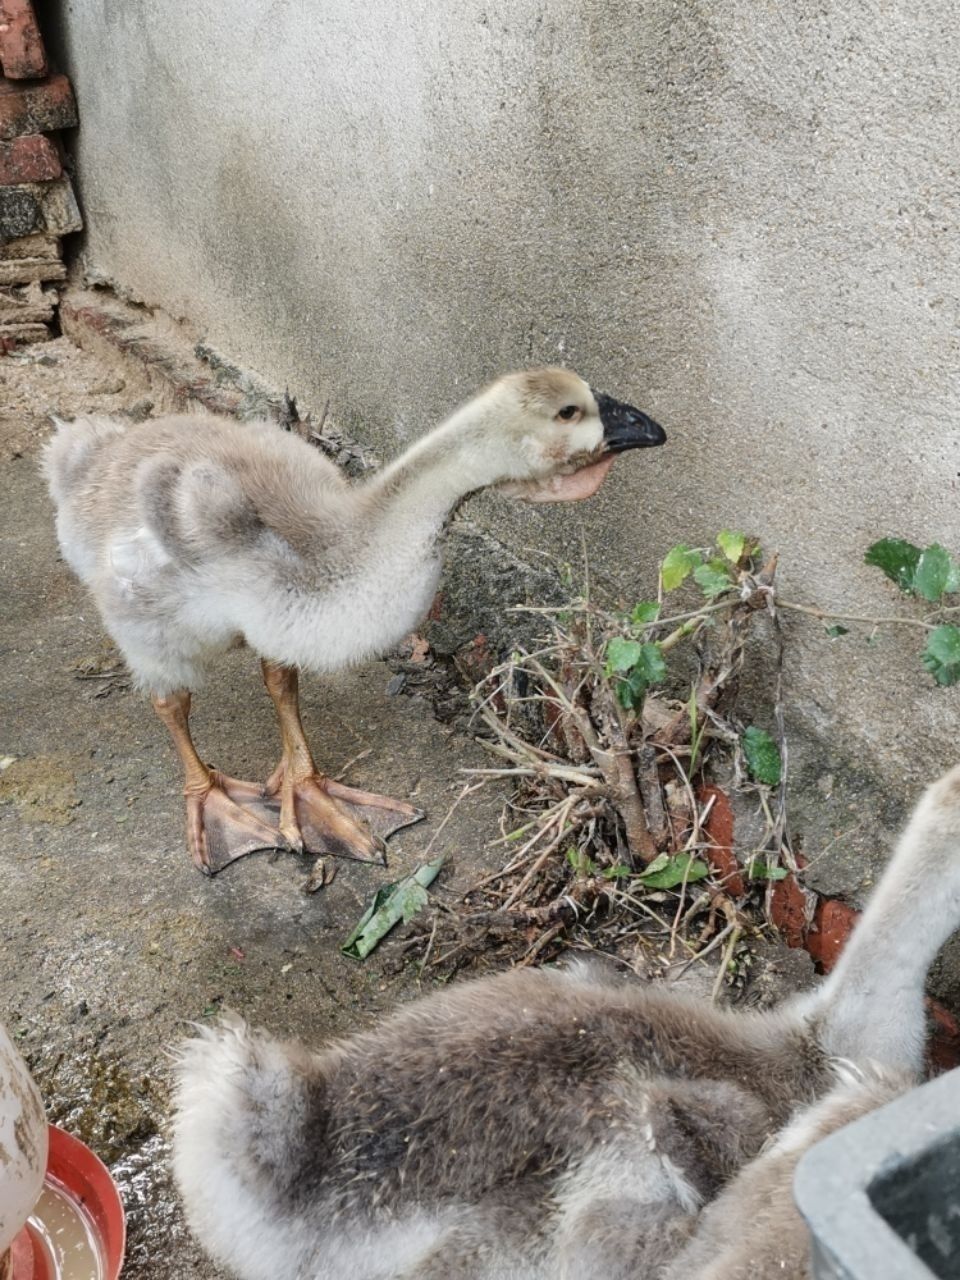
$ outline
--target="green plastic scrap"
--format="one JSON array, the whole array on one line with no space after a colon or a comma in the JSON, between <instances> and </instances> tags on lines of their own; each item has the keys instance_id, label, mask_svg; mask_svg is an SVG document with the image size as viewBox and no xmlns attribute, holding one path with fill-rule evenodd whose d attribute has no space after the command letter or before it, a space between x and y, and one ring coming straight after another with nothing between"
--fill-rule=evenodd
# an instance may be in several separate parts
<instances>
[{"instance_id":1,"label":"green plastic scrap","mask_svg":"<svg viewBox=\"0 0 960 1280\"><path fill-rule=\"evenodd\" d=\"M401 921L406 923L426 904L428 897L426 890L437 876L444 861L442 857L435 861L421 865L411 874L396 882L380 887L370 905L341 949L343 954L359 959L365 959L395 925Z\"/></svg>"}]
</instances>

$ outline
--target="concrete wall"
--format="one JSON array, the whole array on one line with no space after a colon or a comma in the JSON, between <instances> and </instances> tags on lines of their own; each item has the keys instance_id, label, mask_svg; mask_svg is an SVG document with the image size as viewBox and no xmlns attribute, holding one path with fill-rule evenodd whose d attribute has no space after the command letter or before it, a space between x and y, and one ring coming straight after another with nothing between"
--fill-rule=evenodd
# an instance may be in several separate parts
<instances>
[{"instance_id":1,"label":"concrete wall","mask_svg":"<svg viewBox=\"0 0 960 1280\"><path fill-rule=\"evenodd\" d=\"M475 0L362 4L358 0L71 1L47 8L47 27L57 19L83 122L76 143L87 271L192 322L219 349L334 414L340 424L387 454L415 436L483 380L511 366L558 360L653 413L671 432L667 450L624 458L600 497L580 509L522 509L488 498L475 511L506 542L577 559L581 511L593 560L631 592L649 594L655 560L672 541L708 538L720 526L748 528L781 553L784 590L797 600L871 613L889 613L894 593L859 561L868 542L888 532L959 547L957 394L960 363L958 113L960 42L952 3L897 0ZM923 772L953 759L959 693L935 689L918 665L919 634L829 642L815 622L791 627L792 705L797 717L865 754L903 795Z\"/></svg>"}]
</instances>

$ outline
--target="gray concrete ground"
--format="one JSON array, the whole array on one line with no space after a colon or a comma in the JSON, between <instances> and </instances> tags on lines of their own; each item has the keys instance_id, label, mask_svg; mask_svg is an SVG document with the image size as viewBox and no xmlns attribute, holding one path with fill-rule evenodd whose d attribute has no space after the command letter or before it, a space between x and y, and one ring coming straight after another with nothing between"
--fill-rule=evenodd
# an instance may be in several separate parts
<instances>
[{"instance_id":1,"label":"gray concrete ground","mask_svg":"<svg viewBox=\"0 0 960 1280\"><path fill-rule=\"evenodd\" d=\"M417 990L397 944L387 943L363 965L344 958L338 948L378 884L414 866L464 784L459 766L477 762L479 751L466 738L436 723L424 699L387 696L388 668L379 663L337 679L304 681L304 717L319 759L333 773L364 751L349 780L417 801L430 818L392 839L389 871L341 861L334 883L310 898L301 892L311 862L291 856L251 855L210 882L195 872L183 848L180 784L175 757L147 702L111 671L117 664L90 600L57 556L50 505L36 466L48 410L120 409L128 393L122 375L61 340L0 362L0 559L0 760L0 1018L16 1038L46 1098L50 1115L86 1139L113 1167L128 1203L130 1240L126 1277L166 1280L216 1276L186 1233L166 1169L165 1120L170 1072L166 1051L192 1020L205 1021L226 1005L278 1033L317 1041L349 1030ZM195 704L195 732L202 753L238 776L265 777L280 746L252 654L233 652ZM483 791L462 802L430 853L451 853L447 885L474 871L495 827L500 800Z\"/></svg>"}]
</instances>

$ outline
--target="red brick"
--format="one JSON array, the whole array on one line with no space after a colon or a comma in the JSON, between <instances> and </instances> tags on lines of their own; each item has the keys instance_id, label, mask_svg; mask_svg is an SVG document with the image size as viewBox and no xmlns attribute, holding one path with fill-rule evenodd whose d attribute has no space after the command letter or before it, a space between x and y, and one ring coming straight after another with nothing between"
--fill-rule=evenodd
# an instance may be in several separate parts
<instances>
[{"instance_id":1,"label":"red brick","mask_svg":"<svg viewBox=\"0 0 960 1280\"><path fill-rule=\"evenodd\" d=\"M31 0L0 0L0 60L5 75L14 79L37 78L46 76L48 68L44 46L37 23Z\"/></svg>"},{"instance_id":2,"label":"red brick","mask_svg":"<svg viewBox=\"0 0 960 1280\"><path fill-rule=\"evenodd\" d=\"M824 899L818 903L813 922L806 939L806 948L822 973L829 973L836 963L860 916L858 912L838 899Z\"/></svg>"},{"instance_id":3,"label":"red brick","mask_svg":"<svg viewBox=\"0 0 960 1280\"><path fill-rule=\"evenodd\" d=\"M926 1001L927 1011L930 1018L930 1031L927 1047L927 1060L932 1071L937 1074L960 1066L960 1026L954 1016L936 1000L928 997Z\"/></svg>"},{"instance_id":4,"label":"red brick","mask_svg":"<svg viewBox=\"0 0 960 1280\"><path fill-rule=\"evenodd\" d=\"M459 648L454 655L454 663L463 676L475 685L488 676L495 663L486 635L480 632L470 641Z\"/></svg>"},{"instance_id":5,"label":"red brick","mask_svg":"<svg viewBox=\"0 0 960 1280\"><path fill-rule=\"evenodd\" d=\"M9 139L24 135L48 132L75 126L77 122L76 106L69 80L63 74L55 74L33 82L21 82L0 77L0 139Z\"/></svg>"},{"instance_id":6,"label":"red brick","mask_svg":"<svg viewBox=\"0 0 960 1280\"><path fill-rule=\"evenodd\" d=\"M804 947L810 916L808 895L791 872L788 876L772 885L769 897L769 917L782 934L787 945L794 948Z\"/></svg>"},{"instance_id":7,"label":"red brick","mask_svg":"<svg viewBox=\"0 0 960 1280\"><path fill-rule=\"evenodd\" d=\"M711 845L704 852L707 860L717 875L721 878L725 892L736 899L746 894L746 884L733 850L734 836L734 814L727 795L721 788L714 786L704 786L700 791L701 803L706 803L713 796L713 802L704 827Z\"/></svg>"},{"instance_id":8,"label":"red brick","mask_svg":"<svg viewBox=\"0 0 960 1280\"><path fill-rule=\"evenodd\" d=\"M18 137L9 141L0 142L0 186L50 180L59 177L62 171L60 159L55 145L48 137L38 134Z\"/></svg>"}]
</instances>

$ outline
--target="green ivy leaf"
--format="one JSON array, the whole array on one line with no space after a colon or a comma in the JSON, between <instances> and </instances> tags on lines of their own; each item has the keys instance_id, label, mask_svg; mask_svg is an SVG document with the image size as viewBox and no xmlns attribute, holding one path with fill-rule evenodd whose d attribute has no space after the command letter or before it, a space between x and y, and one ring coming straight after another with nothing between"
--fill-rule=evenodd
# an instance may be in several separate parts
<instances>
[{"instance_id":1,"label":"green ivy leaf","mask_svg":"<svg viewBox=\"0 0 960 1280\"><path fill-rule=\"evenodd\" d=\"M641 706L644 694L650 685L661 682L666 677L667 669L659 644L652 642L642 644L632 641L627 643L635 645L639 652L624 678L617 683L616 696L624 708L634 710ZM610 648L608 644L608 656Z\"/></svg>"},{"instance_id":2,"label":"green ivy leaf","mask_svg":"<svg viewBox=\"0 0 960 1280\"><path fill-rule=\"evenodd\" d=\"M636 603L630 617L631 622L637 627L641 627L657 620L660 614L660 605L654 601Z\"/></svg>"},{"instance_id":3,"label":"green ivy leaf","mask_svg":"<svg viewBox=\"0 0 960 1280\"><path fill-rule=\"evenodd\" d=\"M944 589L946 594L955 594L960 592L960 563L952 559L948 575L946 584Z\"/></svg>"},{"instance_id":4,"label":"green ivy leaf","mask_svg":"<svg viewBox=\"0 0 960 1280\"><path fill-rule=\"evenodd\" d=\"M779 750L777 745L767 732L755 726L750 726L743 733L741 742L751 776L760 783L771 786L779 785L782 774L782 764Z\"/></svg>"},{"instance_id":5,"label":"green ivy leaf","mask_svg":"<svg viewBox=\"0 0 960 1280\"><path fill-rule=\"evenodd\" d=\"M913 589L916 570L922 554L920 548L905 540L892 538L885 538L871 545L867 550L864 557L865 563L880 568L885 575L893 581L905 592Z\"/></svg>"},{"instance_id":6,"label":"green ivy leaf","mask_svg":"<svg viewBox=\"0 0 960 1280\"><path fill-rule=\"evenodd\" d=\"M669 591L679 586L702 561L700 552L683 544L679 544L670 550L664 558L661 565L661 577L664 590Z\"/></svg>"},{"instance_id":7,"label":"green ivy leaf","mask_svg":"<svg viewBox=\"0 0 960 1280\"><path fill-rule=\"evenodd\" d=\"M954 625L941 625L930 632L927 645L922 657L925 668L940 686L950 686L960 681L960 628Z\"/></svg>"},{"instance_id":8,"label":"green ivy leaf","mask_svg":"<svg viewBox=\"0 0 960 1280\"><path fill-rule=\"evenodd\" d=\"M826 633L831 638L837 638L844 635L849 634L849 629L839 624L835 624L830 626L826 627Z\"/></svg>"},{"instance_id":9,"label":"green ivy leaf","mask_svg":"<svg viewBox=\"0 0 960 1280\"><path fill-rule=\"evenodd\" d=\"M621 637L612 637L606 646L606 672L608 676L621 672L629 671L640 659L643 649L643 644L638 641Z\"/></svg>"},{"instance_id":10,"label":"green ivy leaf","mask_svg":"<svg viewBox=\"0 0 960 1280\"><path fill-rule=\"evenodd\" d=\"M709 868L706 863L687 854L667 855L661 854L640 873L638 878L647 888L670 889L685 882L692 883L704 879L709 873Z\"/></svg>"},{"instance_id":11,"label":"green ivy leaf","mask_svg":"<svg viewBox=\"0 0 960 1280\"><path fill-rule=\"evenodd\" d=\"M717 544L721 549L727 559L734 565L738 564L743 554L746 541L745 534L724 530L717 535Z\"/></svg>"},{"instance_id":12,"label":"green ivy leaf","mask_svg":"<svg viewBox=\"0 0 960 1280\"><path fill-rule=\"evenodd\" d=\"M935 542L922 552L914 574L913 587L926 600L935 603L940 601L953 577L952 570L956 569L952 558L945 548Z\"/></svg>"},{"instance_id":13,"label":"green ivy leaf","mask_svg":"<svg viewBox=\"0 0 960 1280\"><path fill-rule=\"evenodd\" d=\"M695 568L693 576L707 599L714 599L732 588L734 584L725 565L721 570L715 566L724 562L718 561L707 564L702 564Z\"/></svg>"}]
</instances>

